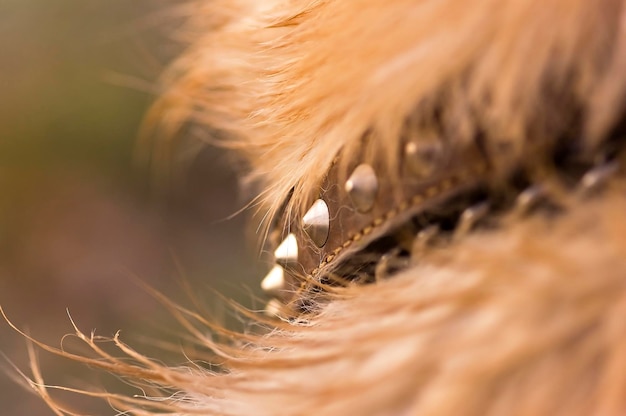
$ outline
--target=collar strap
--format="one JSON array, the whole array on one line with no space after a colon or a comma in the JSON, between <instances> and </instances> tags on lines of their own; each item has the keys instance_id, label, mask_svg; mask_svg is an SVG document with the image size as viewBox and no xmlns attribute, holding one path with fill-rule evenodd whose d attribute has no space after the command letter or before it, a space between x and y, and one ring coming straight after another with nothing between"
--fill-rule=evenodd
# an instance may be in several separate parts
<instances>
[{"instance_id":1,"label":"collar strap","mask_svg":"<svg viewBox=\"0 0 626 416\"><path fill-rule=\"evenodd\" d=\"M487 160L477 147L447 148L436 143L421 143L409 142L404 147L399 166L402 176L392 182L378 172L384 172L380 165L356 162L351 166L350 175L342 175L343 169L334 162L311 199L315 201L303 215L297 216L285 211L279 216L274 233L278 235L274 266L262 282L262 288L273 297L265 309L269 315L286 317L313 310L322 288L341 282L366 282L376 281L419 261L429 247L463 237L479 223L488 226L491 220L503 215L523 216L540 207L559 213L563 208L555 197L563 191L586 197L604 188L615 175L622 175L626 157L621 145L606 143L595 151L582 154L577 146L572 146L574 150L556 159L554 178L532 175L520 166L509 171L506 192L495 191L489 185L494 183L494 174Z\"/></svg>"},{"instance_id":2,"label":"collar strap","mask_svg":"<svg viewBox=\"0 0 626 416\"><path fill-rule=\"evenodd\" d=\"M485 186L488 168L485 158L476 147L454 148L446 147L440 142L417 142L411 141L405 144L399 164L402 180L392 183L386 176L379 174L385 170L379 165L356 162L349 167L349 174L346 181L338 162L332 165L312 197L313 203L303 215L294 215L286 211L280 215L276 230L280 230L280 242L274 252L275 264L261 285L265 292L285 302L296 299L308 283L320 282L323 278L339 268L349 259L402 224L419 214L437 207L458 196ZM279 304L274 300L274 308Z\"/></svg>"}]
</instances>

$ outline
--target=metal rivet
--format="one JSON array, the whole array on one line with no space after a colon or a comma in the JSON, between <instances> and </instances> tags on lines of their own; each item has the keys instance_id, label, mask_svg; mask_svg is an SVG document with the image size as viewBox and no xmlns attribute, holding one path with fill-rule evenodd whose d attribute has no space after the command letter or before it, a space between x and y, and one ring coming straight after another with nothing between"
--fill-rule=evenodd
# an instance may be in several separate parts
<instances>
[{"instance_id":1,"label":"metal rivet","mask_svg":"<svg viewBox=\"0 0 626 416\"><path fill-rule=\"evenodd\" d=\"M429 246L433 241L440 233L440 229L439 225L434 224L426 227L419 231L415 237L411 249L411 262L415 264L419 261L420 257L424 254Z\"/></svg>"},{"instance_id":2,"label":"metal rivet","mask_svg":"<svg viewBox=\"0 0 626 416\"><path fill-rule=\"evenodd\" d=\"M330 223L330 215L328 206L324 200L318 199L307 212L304 216L302 222L302 228L315 244L317 247L323 247L328 239Z\"/></svg>"},{"instance_id":3,"label":"metal rivet","mask_svg":"<svg viewBox=\"0 0 626 416\"><path fill-rule=\"evenodd\" d=\"M360 164L354 171L348 180L345 185L345 189L349 194L356 209L360 212L364 213L369 211L373 207L378 190L378 180L373 168L369 165L365 164Z\"/></svg>"},{"instance_id":4,"label":"metal rivet","mask_svg":"<svg viewBox=\"0 0 626 416\"><path fill-rule=\"evenodd\" d=\"M454 234L454 238L459 238L465 236L468 232L472 230L476 224L488 214L490 207L489 202L483 202L470 207L466 209L463 212L460 217Z\"/></svg>"},{"instance_id":5,"label":"metal rivet","mask_svg":"<svg viewBox=\"0 0 626 416\"><path fill-rule=\"evenodd\" d=\"M405 147L406 162L411 172L420 177L430 176L438 166L442 158L443 150L441 142L437 141L419 142L411 141L406 144Z\"/></svg>"},{"instance_id":6,"label":"metal rivet","mask_svg":"<svg viewBox=\"0 0 626 416\"><path fill-rule=\"evenodd\" d=\"M285 239L278 247L275 251L274 254L276 262L284 266L292 265L297 264L298 260L298 245L297 240L294 234L289 234Z\"/></svg>"},{"instance_id":7,"label":"metal rivet","mask_svg":"<svg viewBox=\"0 0 626 416\"><path fill-rule=\"evenodd\" d=\"M272 299L266 304L265 311L264 311L267 316L272 317L280 317L283 308L283 304L278 300L276 299Z\"/></svg>"},{"instance_id":8,"label":"metal rivet","mask_svg":"<svg viewBox=\"0 0 626 416\"><path fill-rule=\"evenodd\" d=\"M618 163L614 162L601 165L596 167L584 174L581 180L581 186L584 193L592 193L602 188L607 183L609 179L617 173L619 169Z\"/></svg>"},{"instance_id":9,"label":"metal rivet","mask_svg":"<svg viewBox=\"0 0 626 416\"><path fill-rule=\"evenodd\" d=\"M409 264L408 260L404 257L400 256L401 249L398 247L383 255L380 260L375 267L375 281L380 281L386 278L392 274L397 272L407 267Z\"/></svg>"},{"instance_id":10,"label":"metal rivet","mask_svg":"<svg viewBox=\"0 0 626 416\"><path fill-rule=\"evenodd\" d=\"M266 275L261 284L261 287L265 293L272 295L279 295L285 288L285 272L282 266L277 265L273 267L271 271Z\"/></svg>"},{"instance_id":11,"label":"metal rivet","mask_svg":"<svg viewBox=\"0 0 626 416\"><path fill-rule=\"evenodd\" d=\"M523 216L529 213L547 197L546 193L547 193L546 189L540 185L534 185L527 188L520 193L516 198L514 211L516 215Z\"/></svg>"}]
</instances>

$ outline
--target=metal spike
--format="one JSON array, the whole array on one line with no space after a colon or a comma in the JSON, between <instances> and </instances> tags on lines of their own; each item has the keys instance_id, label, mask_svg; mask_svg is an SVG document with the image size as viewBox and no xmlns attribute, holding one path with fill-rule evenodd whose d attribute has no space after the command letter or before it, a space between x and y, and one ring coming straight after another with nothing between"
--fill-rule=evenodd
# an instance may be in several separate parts
<instances>
[{"instance_id":1,"label":"metal spike","mask_svg":"<svg viewBox=\"0 0 626 416\"><path fill-rule=\"evenodd\" d=\"M584 174L580 182L582 190L585 194L588 194L596 191L603 187L610 178L617 173L619 165L616 161L611 163L604 164L590 170Z\"/></svg>"},{"instance_id":2,"label":"metal spike","mask_svg":"<svg viewBox=\"0 0 626 416\"><path fill-rule=\"evenodd\" d=\"M378 190L378 179L374 170L370 165L364 164L360 164L354 171L348 180L345 185L345 189L349 194L357 210L362 213L368 212L373 207Z\"/></svg>"},{"instance_id":3,"label":"metal spike","mask_svg":"<svg viewBox=\"0 0 626 416\"><path fill-rule=\"evenodd\" d=\"M287 236L274 252L276 262L284 266L287 266L297 264L298 260L298 246L297 239L293 233Z\"/></svg>"},{"instance_id":4,"label":"metal spike","mask_svg":"<svg viewBox=\"0 0 626 416\"><path fill-rule=\"evenodd\" d=\"M328 239L330 223L330 215L328 206L324 200L318 199L307 212L304 216L302 222L302 228L315 244L318 247L323 247Z\"/></svg>"},{"instance_id":5,"label":"metal spike","mask_svg":"<svg viewBox=\"0 0 626 416\"><path fill-rule=\"evenodd\" d=\"M454 233L454 238L458 238L463 236L467 234L476 224L478 222L489 212L489 202L483 202L470 207L465 210L461 215L458 222L456 229Z\"/></svg>"},{"instance_id":6,"label":"metal spike","mask_svg":"<svg viewBox=\"0 0 626 416\"><path fill-rule=\"evenodd\" d=\"M271 270L266 276L261 283L261 287L264 292L271 295L280 295L285 288L285 271L282 266L276 265Z\"/></svg>"},{"instance_id":7,"label":"metal spike","mask_svg":"<svg viewBox=\"0 0 626 416\"><path fill-rule=\"evenodd\" d=\"M413 244L411 250L411 262L416 263L419 258L426 250L434 238L438 235L440 231L440 227L437 225L429 225L418 232L414 239Z\"/></svg>"},{"instance_id":8,"label":"metal spike","mask_svg":"<svg viewBox=\"0 0 626 416\"><path fill-rule=\"evenodd\" d=\"M280 317L283 307L283 303L276 299L271 299L266 305L264 312L267 316L274 318Z\"/></svg>"},{"instance_id":9,"label":"metal spike","mask_svg":"<svg viewBox=\"0 0 626 416\"><path fill-rule=\"evenodd\" d=\"M420 177L430 176L435 170L440 162L443 151L443 148L441 142L432 140L433 141L419 142L413 141L406 143L405 148L406 162L412 173Z\"/></svg>"},{"instance_id":10,"label":"metal spike","mask_svg":"<svg viewBox=\"0 0 626 416\"><path fill-rule=\"evenodd\" d=\"M546 198L546 191L544 187L540 185L534 185L527 188L518 195L516 199L515 204L514 211L516 215L522 216L528 214L532 210L542 201Z\"/></svg>"},{"instance_id":11,"label":"metal spike","mask_svg":"<svg viewBox=\"0 0 626 416\"><path fill-rule=\"evenodd\" d=\"M375 268L375 280L380 281L384 279L390 275L408 266L408 259L405 257L400 257L400 248L396 248L383 255L376 265Z\"/></svg>"}]
</instances>

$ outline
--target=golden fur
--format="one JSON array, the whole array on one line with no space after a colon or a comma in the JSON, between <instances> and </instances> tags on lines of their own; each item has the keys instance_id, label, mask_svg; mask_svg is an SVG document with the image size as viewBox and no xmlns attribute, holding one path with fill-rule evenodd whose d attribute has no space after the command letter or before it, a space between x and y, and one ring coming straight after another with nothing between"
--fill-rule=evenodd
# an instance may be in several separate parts
<instances>
[{"instance_id":1,"label":"golden fur","mask_svg":"<svg viewBox=\"0 0 626 416\"><path fill-rule=\"evenodd\" d=\"M289 1L219 0L199 3L190 24L191 47L166 76L171 88L151 116L167 134L189 120L212 127L207 139L238 149L250 161L252 177L261 181L262 198L273 214L289 191L294 188L293 203L304 209L310 205L306 197L316 186L341 148L345 157L350 158L363 146L364 134L375 137L365 143L364 160L376 157L386 162L392 184L402 129L410 114L426 136L432 135L459 145L480 135L491 161L504 169L516 161L543 158L565 134L578 133L590 149L607 134L623 111L626 79L626 17L621 0L498 1L494 0L465 1L365 0L356 5L339 1ZM499 150L509 143L510 153L504 161Z\"/></svg>"},{"instance_id":2,"label":"golden fur","mask_svg":"<svg viewBox=\"0 0 626 416\"><path fill-rule=\"evenodd\" d=\"M337 154L350 158L359 151L365 160L384 161L384 175L392 184L401 181L396 165L404 125L410 117L423 137L435 137L455 147L477 139L491 165L493 186L503 186L513 165L528 168L536 180L551 181L555 175L551 160L557 146L570 140L590 153L613 135L624 119L626 94L626 2L621 0L440 0L285 1L205 0L190 3L189 49L165 77L169 89L148 118L161 134L170 135L188 122L205 126L209 140L239 150L249 161L251 179L261 185L261 213L270 219L293 187L292 209L303 211L311 195ZM267 336L238 335L239 347L218 344L197 333L203 343L217 354L227 371L214 373L199 368L165 368L119 345L134 360L132 365L97 351L104 359L75 358L124 376L148 382L169 401L105 396L132 415L232 415L626 415L626 187L617 181L603 194L589 200L570 195L560 196L566 212L558 217L506 218L498 229L472 235L430 255L426 261L384 282L339 291L320 314L300 324L279 323ZM195 318L176 310L183 322Z\"/></svg>"}]
</instances>

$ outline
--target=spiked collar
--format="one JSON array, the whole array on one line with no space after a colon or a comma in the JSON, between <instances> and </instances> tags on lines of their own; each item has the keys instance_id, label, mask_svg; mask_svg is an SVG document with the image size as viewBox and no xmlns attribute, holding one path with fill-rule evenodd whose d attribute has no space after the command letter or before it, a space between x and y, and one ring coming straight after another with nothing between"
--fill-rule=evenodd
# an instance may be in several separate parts
<instances>
[{"instance_id":1,"label":"spiked collar","mask_svg":"<svg viewBox=\"0 0 626 416\"><path fill-rule=\"evenodd\" d=\"M478 147L446 148L437 142L423 143L410 141L404 145L399 167L402 173L400 183L392 183L379 173L379 166L355 161L351 167L351 173L345 181L337 164L331 166L313 197L314 202L302 216L283 211L273 232L278 236L274 254L275 264L261 283L262 289L273 297L265 310L271 315L284 315L311 311L323 293L323 286L357 282L366 283L380 279L413 263L435 239L455 240L470 232L490 214L512 213L522 216L549 200L547 189L517 171L507 181L512 188L504 195L489 188L492 182L490 165ZM608 157L603 152L603 157L595 157L583 167L562 166L569 176L576 176L577 187L587 194L599 188L620 169L616 156Z\"/></svg>"}]
</instances>

